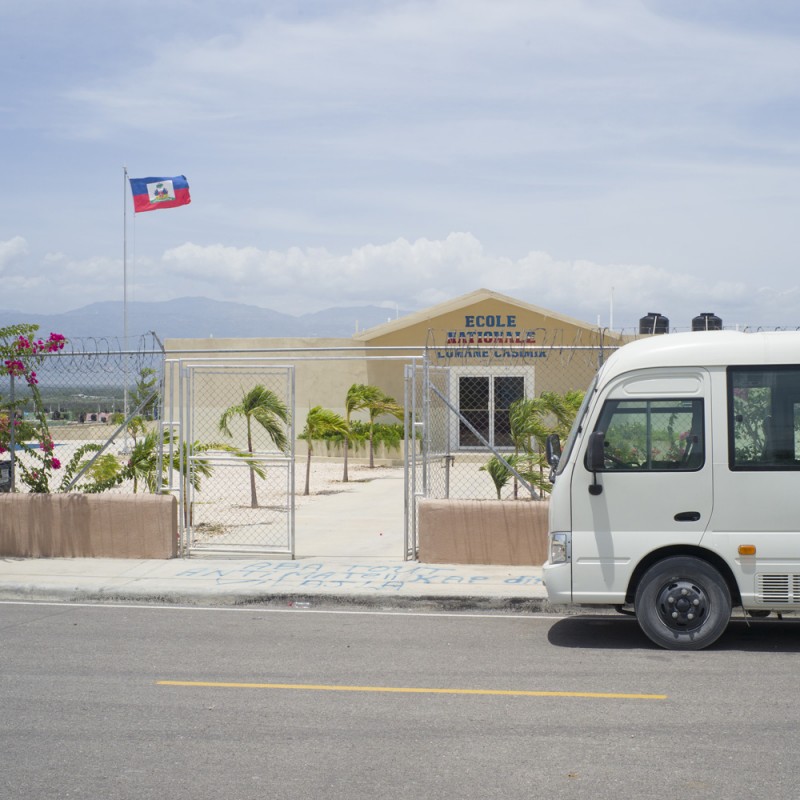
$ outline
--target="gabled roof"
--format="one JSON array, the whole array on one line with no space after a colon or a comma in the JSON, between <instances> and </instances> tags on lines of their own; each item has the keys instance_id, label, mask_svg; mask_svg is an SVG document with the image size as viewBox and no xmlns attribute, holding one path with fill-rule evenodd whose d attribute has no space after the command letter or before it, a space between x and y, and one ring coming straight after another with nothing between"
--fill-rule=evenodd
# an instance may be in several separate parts
<instances>
[{"instance_id":1,"label":"gabled roof","mask_svg":"<svg viewBox=\"0 0 800 800\"><path fill-rule=\"evenodd\" d=\"M488 300L496 300L508 305L518 307L560 323L582 328L597 333L597 327L588 323L517 299L485 288L484 287L428 308L370 328L355 335L354 340L366 341L393 333L475 304Z\"/></svg>"}]
</instances>

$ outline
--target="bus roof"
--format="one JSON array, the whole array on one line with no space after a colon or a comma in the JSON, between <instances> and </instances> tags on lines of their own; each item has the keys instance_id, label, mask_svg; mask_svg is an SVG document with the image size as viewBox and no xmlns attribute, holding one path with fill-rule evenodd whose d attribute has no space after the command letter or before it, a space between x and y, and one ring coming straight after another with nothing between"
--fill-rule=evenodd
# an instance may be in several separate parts
<instances>
[{"instance_id":1,"label":"bus roof","mask_svg":"<svg viewBox=\"0 0 800 800\"><path fill-rule=\"evenodd\" d=\"M613 353L604 366L603 379L634 370L656 367L707 367L737 365L781 365L800 364L800 331L780 331L749 333L733 331L705 331L700 332L654 335L629 343Z\"/></svg>"}]
</instances>

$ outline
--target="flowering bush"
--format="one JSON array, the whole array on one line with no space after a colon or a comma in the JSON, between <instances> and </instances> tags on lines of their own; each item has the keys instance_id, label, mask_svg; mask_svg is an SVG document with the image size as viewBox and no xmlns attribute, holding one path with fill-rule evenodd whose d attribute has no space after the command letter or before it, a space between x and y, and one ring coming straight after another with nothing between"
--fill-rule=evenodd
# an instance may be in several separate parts
<instances>
[{"instance_id":1,"label":"flowering bush","mask_svg":"<svg viewBox=\"0 0 800 800\"><path fill-rule=\"evenodd\" d=\"M14 379L24 379L31 395L7 403L0 395L0 406L6 409L0 413L0 453L6 452L10 447L12 441L31 457L35 465L29 466L21 460L17 462L21 480L33 493L45 493L50 491L49 484L52 471L61 469L61 462L54 454L54 443L49 431L47 420L38 386L38 377L34 367L39 367L44 354L61 351L66 343L65 336L52 332L46 340L33 338L39 326L31 325L16 325L0 329L0 375L5 374ZM28 422L18 417L21 407L32 398L35 422Z\"/></svg>"}]
</instances>

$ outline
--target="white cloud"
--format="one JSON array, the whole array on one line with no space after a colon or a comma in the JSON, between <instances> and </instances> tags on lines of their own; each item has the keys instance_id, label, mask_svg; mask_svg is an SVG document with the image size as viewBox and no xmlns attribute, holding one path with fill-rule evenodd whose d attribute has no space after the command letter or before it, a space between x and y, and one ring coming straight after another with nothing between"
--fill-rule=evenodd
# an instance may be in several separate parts
<instances>
[{"instance_id":1,"label":"white cloud","mask_svg":"<svg viewBox=\"0 0 800 800\"><path fill-rule=\"evenodd\" d=\"M647 264L603 264L585 260L559 260L544 252L531 252L517 259L486 252L478 239L470 233L453 233L442 240L397 240L380 245L368 244L341 256L322 249L292 248L283 252L216 245L205 247L188 243L164 252L162 275L170 273L192 281L195 295L214 290L224 299L248 302L297 314L326 307L382 303L412 310L423 308L481 287L486 288L594 323L599 315L603 325L608 325L613 301L615 327L633 327L640 317L653 310L666 315L676 327L689 327L692 318L704 310L734 316L730 324L758 324L776 313L782 314L780 325L800 324L800 315L794 303L800 292L795 286L785 289L760 288L741 282L716 281Z\"/></svg>"},{"instance_id":2,"label":"white cloud","mask_svg":"<svg viewBox=\"0 0 800 800\"><path fill-rule=\"evenodd\" d=\"M26 240L22 237L17 236L5 241L0 241L0 274L17 263L21 262L28 252L28 246Z\"/></svg>"},{"instance_id":3,"label":"white cloud","mask_svg":"<svg viewBox=\"0 0 800 800\"><path fill-rule=\"evenodd\" d=\"M84 259L76 259L58 251L41 255L38 265L32 266L32 258L25 258L28 247L19 245L21 239L17 236L15 247L8 248L9 242L0 242L0 303L4 308L27 312L57 313L81 307L93 302L111 299L122 299L123 291L122 265L121 260L97 256ZM14 257L4 258L9 249Z\"/></svg>"},{"instance_id":4,"label":"white cloud","mask_svg":"<svg viewBox=\"0 0 800 800\"><path fill-rule=\"evenodd\" d=\"M413 312L480 288L487 288L536 305L592 323L609 324L613 305L613 327L631 329L651 310L666 315L676 328L687 328L695 315L708 311L720 314L726 324L759 327L794 327L800 324L800 286L775 284L756 273L751 280L723 280L653 264L604 263L587 259L562 259L540 250L513 257L487 249L473 233L455 232L441 239L398 239L380 244L366 244L338 254L319 247L273 250L217 244L204 245L188 242L157 255L128 258L128 297L130 301L155 301L187 296L203 296L260 306L296 315L336 306L381 305ZM21 268L26 244L19 238L0 243L0 264L7 264L3 276L4 294L14 299L3 306L38 311L44 303L50 311L64 311L102 300L123 298L122 260L97 257L76 259L62 253L45 254L37 269Z\"/></svg>"}]
</instances>

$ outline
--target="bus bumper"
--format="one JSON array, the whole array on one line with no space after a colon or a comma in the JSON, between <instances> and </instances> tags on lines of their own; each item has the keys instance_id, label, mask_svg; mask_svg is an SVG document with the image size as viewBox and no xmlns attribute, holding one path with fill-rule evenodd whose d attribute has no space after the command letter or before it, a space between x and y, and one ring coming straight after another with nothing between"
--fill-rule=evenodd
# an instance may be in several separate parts
<instances>
[{"instance_id":1,"label":"bus bumper","mask_svg":"<svg viewBox=\"0 0 800 800\"><path fill-rule=\"evenodd\" d=\"M543 581L547 590L549 601L554 604L568 604L572 602L571 562L565 562L552 564L548 561L543 564Z\"/></svg>"}]
</instances>

